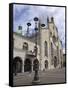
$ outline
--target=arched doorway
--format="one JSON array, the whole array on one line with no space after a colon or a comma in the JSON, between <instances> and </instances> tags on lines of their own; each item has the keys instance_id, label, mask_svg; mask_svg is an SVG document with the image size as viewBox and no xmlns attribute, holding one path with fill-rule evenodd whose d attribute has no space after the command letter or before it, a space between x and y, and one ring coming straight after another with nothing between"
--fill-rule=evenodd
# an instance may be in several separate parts
<instances>
[{"instance_id":1,"label":"arched doorway","mask_svg":"<svg viewBox=\"0 0 68 90\"><path fill-rule=\"evenodd\" d=\"M33 62L33 70L35 70L36 66L36 62L37 64L37 68L39 71L39 63L38 59L35 59Z\"/></svg>"},{"instance_id":2,"label":"arched doorway","mask_svg":"<svg viewBox=\"0 0 68 90\"><path fill-rule=\"evenodd\" d=\"M48 62L49 61L45 60L45 69L49 68L48 67Z\"/></svg>"},{"instance_id":3,"label":"arched doorway","mask_svg":"<svg viewBox=\"0 0 68 90\"><path fill-rule=\"evenodd\" d=\"M21 58L17 56L17 58L16 56L13 60L13 73L21 73L22 71L22 59Z\"/></svg>"},{"instance_id":4,"label":"arched doorway","mask_svg":"<svg viewBox=\"0 0 68 90\"><path fill-rule=\"evenodd\" d=\"M57 57L55 55L54 60L54 66L56 69L57 65Z\"/></svg>"},{"instance_id":5,"label":"arched doorway","mask_svg":"<svg viewBox=\"0 0 68 90\"><path fill-rule=\"evenodd\" d=\"M31 70L31 61L28 57L24 62L24 72L30 72Z\"/></svg>"}]
</instances>

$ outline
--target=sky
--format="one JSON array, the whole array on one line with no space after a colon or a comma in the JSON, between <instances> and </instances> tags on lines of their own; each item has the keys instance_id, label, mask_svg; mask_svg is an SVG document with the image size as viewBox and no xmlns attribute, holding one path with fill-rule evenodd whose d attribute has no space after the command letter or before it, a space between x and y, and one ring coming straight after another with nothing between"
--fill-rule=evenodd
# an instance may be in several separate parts
<instances>
[{"instance_id":1,"label":"sky","mask_svg":"<svg viewBox=\"0 0 68 90\"><path fill-rule=\"evenodd\" d=\"M30 33L34 32L34 19L33 21L34 17L36 17L40 18L40 19L43 24L44 22L46 26L47 24L47 19L46 21L47 17L51 18L53 15L55 24L57 26L58 30L59 37L62 42L63 50L65 47L65 7L59 7L45 6L37 6L27 5L23 5L15 4L13 8L13 22L14 26L13 29L14 31L18 30L18 26L21 25L22 26L22 30L23 34L25 34L27 29L27 23L30 22L31 24L30 29Z\"/></svg>"}]
</instances>

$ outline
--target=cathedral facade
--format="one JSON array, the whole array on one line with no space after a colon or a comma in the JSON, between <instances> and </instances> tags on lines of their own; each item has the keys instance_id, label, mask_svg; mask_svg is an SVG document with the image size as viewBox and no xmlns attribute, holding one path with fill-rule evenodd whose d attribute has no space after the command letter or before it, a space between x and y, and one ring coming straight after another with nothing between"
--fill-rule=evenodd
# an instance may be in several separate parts
<instances>
[{"instance_id":1,"label":"cathedral facade","mask_svg":"<svg viewBox=\"0 0 68 90\"><path fill-rule=\"evenodd\" d=\"M19 29L19 32L13 32L13 70L16 70L18 72L33 72L34 70L34 61L36 58L35 56L36 52L37 49L37 57L39 64L39 69L40 71L44 71L48 69L52 69L61 68L63 63L63 56L62 43L59 38L58 33L58 31L54 21L54 19L52 16L50 20L47 18L47 29L45 25L41 24L40 24L39 28L39 32L37 34L37 46L36 48L35 40L36 40L34 35L33 37L23 36L20 31Z\"/></svg>"}]
</instances>

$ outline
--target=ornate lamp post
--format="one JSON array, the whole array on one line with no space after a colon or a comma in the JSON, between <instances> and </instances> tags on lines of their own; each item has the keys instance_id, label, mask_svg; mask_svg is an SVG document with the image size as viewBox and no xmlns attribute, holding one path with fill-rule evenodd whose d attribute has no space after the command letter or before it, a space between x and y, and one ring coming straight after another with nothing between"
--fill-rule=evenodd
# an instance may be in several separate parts
<instances>
[{"instance_id":1,"label":"ornate lamp post","mask_svg":"<svg viewBox=\"0 0 68 90\"><path fill-rule=\"evenodd\" d=\"M29 26L31 26L31 23L28 22L27 25L27 35L26 36L30 35L29 34Z\"/></svg>"},{"instance_id":2,"label":"ornate lamp post","mask_svg":"<svg viewBox=\"0 0 68 90\"><path fill-rule=\"evenodd\" d=\"M34 84L38 84L40 80L39 79L38 71L39 69L39 63L37 57L37 33L38 27L37 26L38 18L36 17L34 18L35 24L35 36L36 34L35 39L35 43L36 49L35 54L36 58L34 62L34 65L35 69L34 67L35 73L33 83Z\"/></svg>"},{"instance_id":3,"label":"ornate lamp post","mask_svg":"<svg viewBox=\"0 0 68 90\"><path fill-rule=\"evenodd\" d=\"M46 24L41 24L42 27L46 26L44 25Z\"/></svg>"},{"instance_id":4,"label":"ornate lamp post","mask_svg":"<svg viewBox=\"0 0 68 90\"><path fill-rule=\"evenodd\" d=\"M37 59L37 33L38 29L37 25L38 19L37 17L34 18L35 24L35 46L36 48L35 55Z\"/></svg>"}]
</instances>

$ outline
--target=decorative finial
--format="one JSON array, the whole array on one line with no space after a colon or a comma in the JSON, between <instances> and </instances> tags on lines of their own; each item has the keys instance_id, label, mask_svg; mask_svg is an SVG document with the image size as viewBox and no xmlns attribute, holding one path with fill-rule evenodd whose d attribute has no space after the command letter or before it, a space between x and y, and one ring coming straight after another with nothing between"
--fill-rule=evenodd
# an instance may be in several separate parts
<instances>
[{"instance_id":1,"label":"decorative finial","mask_svg":"<svg viewBox=\"0 0 68 90\"><path fill-rule=\"evenodd\" d=\"M35 16L34 21L38 21L38 17L36 17Z\"/></svg>"},{"instance_id":2,"label":"decorative finial","mask_svg":"<svg viewBox=\"0 0 68 90\"><path fill-rule=\"evenodd\" d=\"M46 26L44 25L46 24L41 24L42 27Z\"/></svg>"},{"instance_id":3,"label":"decorative finial","mask_svg":"<svg viewBox=\"0 0 68 90\"><path fill-rule=\"evenodd\" d=\"M51 22L54 22L54 18L52 16L51 18Z\"/></svg>"}]
</instances>

